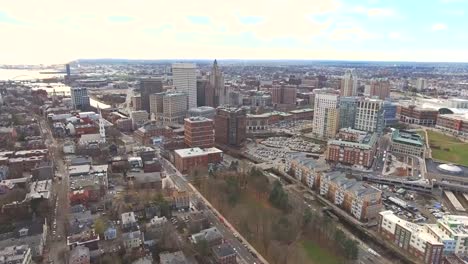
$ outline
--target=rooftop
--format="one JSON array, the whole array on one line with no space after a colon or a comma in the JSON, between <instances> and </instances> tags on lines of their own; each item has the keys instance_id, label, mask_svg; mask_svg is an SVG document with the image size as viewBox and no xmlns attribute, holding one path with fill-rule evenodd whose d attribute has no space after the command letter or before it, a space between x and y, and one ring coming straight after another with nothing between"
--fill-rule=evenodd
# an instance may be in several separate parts
<instances>
[{"instance_id":1,"label":"rooftop","mask_svg":"<svg viewBox=\"0 0 468 264\"><path fill-rule=\"evenodd\" d=\"M412 132L403 130L399 130L397 129L393 131L392 136L392 141L395 141L399 143L407 144L415 146L422 147L424 146L424 142L422 138L419 134Z\"/></svg>"},{"instance_id":2,"label":"rooftop","mask_svg":"<svg viewBox=\"0 0 468 264\"><path fill-rule=\"evenodd\" d=\"M183 158L193 157L211 154L219 153L223 153L222 151L214 147L212 148L200 149L202 148L194 147L196 148L191 148L181 149L175 150L175 153L179 156Z\"/></svg>"},{"instance_id":3,"label":"rooftop","mask_svg":"<svg viewBox=\"0 0 468 264\"><path fill-rule=\"evenodd\" d=\"M212 248L214 254L218 259L236 254L236 253L230 244L226 243L219 245Z\"/></svg>"}]
</instances>

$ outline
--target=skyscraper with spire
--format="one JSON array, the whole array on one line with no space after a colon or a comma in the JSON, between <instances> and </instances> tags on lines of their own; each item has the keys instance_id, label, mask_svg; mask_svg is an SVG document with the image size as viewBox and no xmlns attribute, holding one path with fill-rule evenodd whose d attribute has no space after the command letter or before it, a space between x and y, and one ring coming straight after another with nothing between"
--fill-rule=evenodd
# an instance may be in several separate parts
<instances>
[{"instance_id":1,"label":"skyscraper with spire","mask_svg":"<svg viewBox=\"0 0 468 264\"><path fill-rule=\"evenodd\" d=\"M214 94L213 107L219 107L217 106L228 104L229 94L228 90L225 85L224 82L224 76L219 67L216 59L215 58L213 65L209 80L211 88L212 89L214 90Z\"/></svg>"}]
</instances>

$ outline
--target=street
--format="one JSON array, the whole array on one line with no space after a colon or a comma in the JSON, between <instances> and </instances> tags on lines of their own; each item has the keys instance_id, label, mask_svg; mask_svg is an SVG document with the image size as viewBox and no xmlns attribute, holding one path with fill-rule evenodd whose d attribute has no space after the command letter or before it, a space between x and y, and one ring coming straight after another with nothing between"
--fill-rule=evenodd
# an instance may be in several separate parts
<instances>
[{"instance_id":1,"label":"street","mask_svg":"<svg viewBox=\"0 0 468 264\"><path fill-rule=\"evenodd\" d=\"M55 209L49 221L50 228L49 237L48 235L49 254L48 259L54 263L62 263L64 259L60 256L67 249L66 240L66 236L67 236L65 228L69 207L69 198L68 193L69 185L68 174L62 156L62 142L57 141L53 136L49 127L44 119L40 119L41 132L46 133L42 135L46 140L50 155L56 167L56 175L61 175L61 181L56 177L54 178L53 193L53 197L56 197L55 204Z\"/></svg>"},{"instance_id":2,"label":"street","mask_svg":"<svg viewBox=\"0 0 468 264\"><path fill-rule=\"evenodd\" d=\"M192 199L196 199L203 202L206 208L210 208L204 212L207 213L208 219L219 231L223 235L224 239L228 241L237 253L239 259L244 263L250 264L259 263L268 263L247 241L246 239L242 237L226 219L197 191L173 166L169 161L163 159L162 163L168 175L177 186L179 189L188 191L192 193ZM253 256L249 251L249 250L253 252L257 255L258 259ZM221 222L220 218L221 216L224 222Z\"/></svg>"}]
</instances>

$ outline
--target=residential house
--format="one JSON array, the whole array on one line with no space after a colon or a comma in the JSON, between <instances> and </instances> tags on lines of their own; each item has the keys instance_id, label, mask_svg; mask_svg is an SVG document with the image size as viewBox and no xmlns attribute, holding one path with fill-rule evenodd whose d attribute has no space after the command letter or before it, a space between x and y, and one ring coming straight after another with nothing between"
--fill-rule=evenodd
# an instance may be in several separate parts
<instances>
[{"instance_id":1,"label":"residential house","mask_svg":"<svg viewBox=\"0 0 468 264\"><path fill-rule=\"evenodd\" d=\"M237 256L236 252L230 244L226 243L212 247L212 250L215 261L218 264L237 264L236 256Z\"/></svg>"},{"instance_id":2,"label":"residential house","mask_svg":"<svg viewBox=\"0 0 468 264\"><path fill-rule=\"evenodd\" d=\"M126 212L121 215L121 221L122 229L127 230L129 230L138 226L138 224L136 220L134 212Z\"/></svg>"},{"instance_id":3,"label":"residential house","mask_svg":"<svg viewBox=\"0 0 468 264\"><path fill-rule=\"evenodd\" d=\"M139 231L134 231L126 233L123 233L122 236L123 245L125 249L132 249L140 247L142 244L143 239L143 235L141 231L137 230Z\"/></svg>"},{"instance_id":4,"label":"residential house","mask_svg":"<svg viewBox=\"0 0 468 264\"><path fill-rule=\"evenodd\" d=\"M212 246L219 245L222 241L223 237L222 235L216 227L213 227L203 230L198 233L191 235L191 239L192 243L196 244L203 240L206 240L210 246Z\"/></svg>"},{"instance_id":5,"label":"residential house","mask_svg":"<svg viewBox=\"0 0 468 264\"><path fill-rule=\"evenodd\" d=\"M77 246L70 251L69 264L89 264L90 262L90 252L89 248L82 246Z\"/></svg>"}]
</instances>

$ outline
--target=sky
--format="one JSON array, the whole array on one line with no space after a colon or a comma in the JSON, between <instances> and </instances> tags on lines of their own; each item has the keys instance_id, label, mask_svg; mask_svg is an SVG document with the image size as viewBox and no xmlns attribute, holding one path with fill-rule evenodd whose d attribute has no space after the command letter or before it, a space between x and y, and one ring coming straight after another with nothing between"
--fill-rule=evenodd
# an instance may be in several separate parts
<instances>
[{"instance_id":1,"label":"sky","mask_svg":"<svg viewBox=\"0 0 468 264\"><path fill-rule=\"evenodd\" d=\"M82 0L78 1L56 0L0 0L0 64L41 64L64 63L81 58L169 59L285 59L330 60L414 61L468 62L468 0L164 0Z\"/></svg>"}]
</instances>

